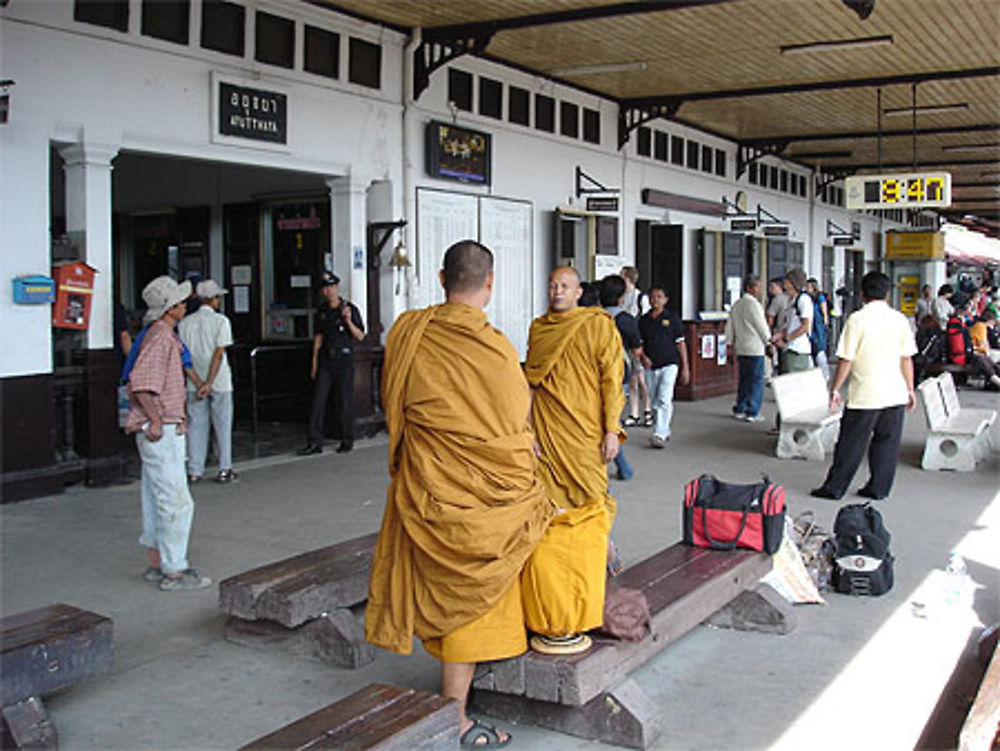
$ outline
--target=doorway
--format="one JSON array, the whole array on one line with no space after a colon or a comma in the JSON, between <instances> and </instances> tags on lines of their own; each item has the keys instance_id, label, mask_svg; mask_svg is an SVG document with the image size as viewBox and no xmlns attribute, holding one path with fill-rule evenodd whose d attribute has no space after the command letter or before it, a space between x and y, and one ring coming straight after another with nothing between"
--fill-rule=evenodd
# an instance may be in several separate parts
<instances>
[{"instance_id":1,"label":"doorway","mask_svg":"<svg viewBox=\"0 0 1000 751\"><path fill-rule=\"evenodd\" d=\"M683 275L683 224L660 224L645 220L636 220L636 264L639 274L639 287L648 291L652 286L664 289L669 299L669 309L683 316L684 304Z\"/></svg>"}]
</instances>

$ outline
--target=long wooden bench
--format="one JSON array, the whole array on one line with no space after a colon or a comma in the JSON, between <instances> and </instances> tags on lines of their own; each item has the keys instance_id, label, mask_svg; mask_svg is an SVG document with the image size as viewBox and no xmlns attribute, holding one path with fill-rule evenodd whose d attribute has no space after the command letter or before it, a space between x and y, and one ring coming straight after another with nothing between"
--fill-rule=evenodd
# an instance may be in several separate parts
<instances>
[{"instance_id":1,"label":"long wooden bench","mask_svg":"<svg viewBox=\"0 0 1000 751\"><path fill-rule=\"evenodd\" d=\"M222 580L219 585L219 607L230 616L226 626L226 638L234 643L266 649L277 649L340 666L357 668L374 660L374 649L364 641L363 622L356 610L367 598L371 565L377 534L373 533L275 562Z\"/></svg>"},{"instance_id":2,"label":"long wooden bench","mask_svg":"<svg viewBox=\"0 0 1000 751\"><path fill-rule=\"evenodd\" d=\"M57 731L48 719L40 697L72 685L85 678L110 671L112 658L113 624L109 618L65 604L56 604L0 618L0 702L3 721L3 748L56 749L58 744Z\"/></svg>"},{"instance_id":3,"label":"long wooden bench","mask_svg":"<svg viewBox=\"0 0 1000 751\"><path fill-rule=\"evenodd\" d=\"M392 751L450 751L458 746L459 726L459 709L456 701L438 695L381 684L372 684L355 693L244 746L240 751L302 751L318 749L338 749Z\"/></svg>"},{"instance_id":4,"label":"long wooden bench","mask_svg":"<svg viewBox=\"0 0 1000 751\"><path fill-rule=\"evenodd\" d=\"M997 642L978 691L959 735L959 751L990 751L1000 747L1000 643Z\"/></svg>"},{"instance_id":5,"label":"long wooden bench","mask_svg":"<svg viewBox=\"0 0 1000 751\"><path fill-rule=\"evenodd\" d=\"M993 448L989 430L996 418L995 410L963 408L960 404L951 373L945 372L938 376L924 380L918 387L921 394L928 430L921 465L925 469L973 471L978 461L988 455Z\"/></svg>"},{"instance_id":6,"label":"long wooden bench","mask_svg":"<svg viewBox=\"0 0 1000 751\"><path fill-rule=\"evenodd\" d=\"M614 583L643 591L649 604L651 615L650 633L642 642L630 643L596 636L594 646L584 654L568 656L546 655L530 651L520 657L479 665L473 686L472 705L476 710L493 717L551 728L562 732L635 748L645 748L660 735L659 710L628 675L690 630L741 596L748 596L748 609L762 609L761 597L778 596L769 588L750 590L773 566L769 555L748 551L716 551L677 544L627 569ZM790 615L787 603L769 602ZM731 617L723 625L734 625Z\"/></svg>"},{"instance_id":7,"label":"long wooden bench","mask_svg":"<svg viewBox=\"0 0 1000 751\"><path fill-rule=\"evenodd\" d=\"M771 382L781 420L781 426L775 453L780 458L803 458L808 460L823 461L827 451L833 450L839 430L841 412L830 412L829 392L827 384L820 369L814 368L803 372L785 374L774 377Z\"/></svg>"}]
</instances>

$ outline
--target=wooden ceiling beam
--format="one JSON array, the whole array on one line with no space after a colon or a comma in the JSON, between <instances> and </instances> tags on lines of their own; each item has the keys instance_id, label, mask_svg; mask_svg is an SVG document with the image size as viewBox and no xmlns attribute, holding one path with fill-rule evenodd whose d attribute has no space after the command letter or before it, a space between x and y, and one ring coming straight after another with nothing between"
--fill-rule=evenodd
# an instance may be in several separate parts
<instances>
[{"instance_id":1,"label":"wooden ceiling beam","mask_svg":"<svg viewBox=\"0 0 1000 751\"><path fill-rule=\"evenodd\" d=\"M752 146L757 145L764 145L777 142L800 142L838 140L862 140L880 137L886 138L934 135L963 134L970 133L1000 131L1000 123L970 125L912 129L884 130L880 132L876 130L834 132L830 133L804 133L788 135L778 135L757 137L742 140L743 144Z\"/></svg>"},{"instance_id":2,"label":"wooden ceiling beam","mask_svg":"<svg viewBox=\"0 0 1000 751\"><path fill-rule=\"evenodd\" d=\"M861 163L829 165L822 168L825 170L833 168L844 169L850 169L855 171L880 169L881 170L913 170L913 161L905 162ZM922 169L930 167L965 166L976 165L994 165L998 164L998 159L979 159L961 160L956 159L952 160L939 160L931 161L917 160L917 168Z\"/></svg>"}]
</instances>

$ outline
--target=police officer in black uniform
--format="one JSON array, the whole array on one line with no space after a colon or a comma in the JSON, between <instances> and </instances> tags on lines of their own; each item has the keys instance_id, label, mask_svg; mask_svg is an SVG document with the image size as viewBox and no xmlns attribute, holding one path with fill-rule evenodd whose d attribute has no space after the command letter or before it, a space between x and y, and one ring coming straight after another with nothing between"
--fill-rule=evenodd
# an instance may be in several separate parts
<instances>
[{"instance_id":1,"label":"police officer in black uniform","mask_svg":"<svg viewBox=\"0 0 1000 751\"><path fill-rule=\"evenodd\" d=\"M331 389L336 391L336 411L341 443L337 449L338 453L352 451L354 422L353 403L354 343L364 338L364 327L360 313L355 305L340 297L340 278L330 272L324 272L319 284L324 301L317 312L312 358L311 377L315 382L307 445L298 452L301 456L321 453L324 433L324 419L327 402Z\"/></svg>"}]
</instances>

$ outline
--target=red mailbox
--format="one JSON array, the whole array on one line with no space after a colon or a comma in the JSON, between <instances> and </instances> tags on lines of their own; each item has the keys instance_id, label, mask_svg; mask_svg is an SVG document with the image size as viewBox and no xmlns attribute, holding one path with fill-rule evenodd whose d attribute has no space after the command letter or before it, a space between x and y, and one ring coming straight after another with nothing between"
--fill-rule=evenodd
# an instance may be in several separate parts
<instances>
[{"instance_id":1,"label":"red mailbox","mask_svg":"<svg viewBox=\"0 0 1000 751\"><path fill-rule=\"evenodd\" d=\"M82 330L88 329L94 286L94 280L97 270L83 262L67 262L58 264L53 267L53 276L56 287L56 299L52 311L54 327Z\"/></svg>"}]
</instances>

